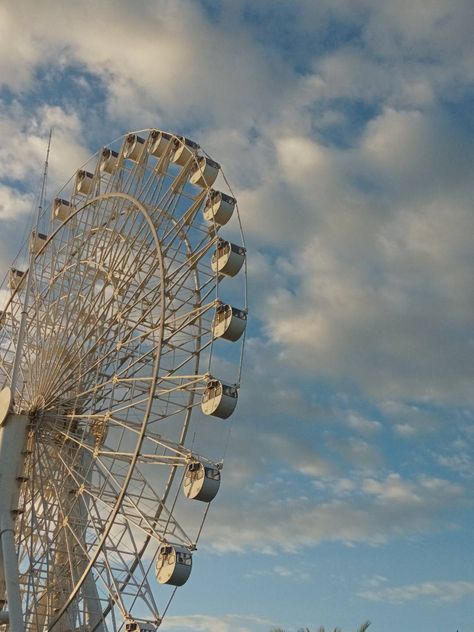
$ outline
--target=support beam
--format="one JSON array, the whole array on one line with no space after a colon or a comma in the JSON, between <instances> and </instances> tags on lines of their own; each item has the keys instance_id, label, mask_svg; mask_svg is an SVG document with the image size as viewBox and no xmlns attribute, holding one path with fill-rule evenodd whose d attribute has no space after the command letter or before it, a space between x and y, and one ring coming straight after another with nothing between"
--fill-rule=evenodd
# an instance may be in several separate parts
<instances>
[{"instance_id":1,"label":"support beam","mask_svg":"<svg viewBox=\"0 0 474 632\"><path fill-rule=\"evenodd\" d=\"M13 521L10 518L10 525L7 524L9 517L4 514L1 518L1 531L0 531L6 590L8 604L9 624L10 632L24 632L24 625L20 589L18 574L18 563L16 553L13 525Z\"/></svg>"},{"instance_id":2,"label":"support beam","mask_svg":"<svg viewBox=\"0 0 474 632\"><path fill-rule=\"evenodd\" d=\"M0 427L0 548L1 552L0 567L0 590L6 588L6 598L8 603L9 623L10 632L24 632L24 625L19 582L18 560L17 560L14 530L20 483L18 477L21 471L23 464L27 428L29 421L28 416L8 413Z\"/></svg>"}]
</instances>

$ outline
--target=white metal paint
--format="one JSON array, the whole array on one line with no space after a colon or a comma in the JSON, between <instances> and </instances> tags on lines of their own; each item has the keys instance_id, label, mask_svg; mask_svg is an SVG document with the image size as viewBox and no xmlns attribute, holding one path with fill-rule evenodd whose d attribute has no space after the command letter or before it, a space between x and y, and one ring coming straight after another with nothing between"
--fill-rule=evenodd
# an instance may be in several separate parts
<instances>
[{"instance_id":1,"label":"white metal paint","mask_svg":"<svg viewBox=\"0 0 474 632\"><path fill-rule=\"evenodd\" d=\"M24 626L18 575L18 565L14 535L14 512L17 508L19 486L18 475L22 468L26 434L29 418L25 415L20 415L9 413L0 430L0 533L2 557L0 572L0 585L5 584L11 632L23 632Z\"/></svg>"}]
</instances>

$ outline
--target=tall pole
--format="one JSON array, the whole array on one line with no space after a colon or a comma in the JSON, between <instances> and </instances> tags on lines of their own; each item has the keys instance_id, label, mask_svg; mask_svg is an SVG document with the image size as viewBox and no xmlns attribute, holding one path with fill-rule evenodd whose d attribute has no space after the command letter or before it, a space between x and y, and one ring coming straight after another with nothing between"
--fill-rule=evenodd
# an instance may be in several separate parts
<instances>
[{"instance_id":1,"label":"tall pole","mask_svg":"<svg viewBox=\"0 0 474 632\"><path fill-rule=\"evenodd\" d=\"M2 568L2 578L5 584L8 609L9 628L11 632L24 632L24 626L19 581L19 575L14 532L16 514L20 482L19 477L23 463L26 434L29 421L28 416L9 413L0 428L0 533Z\"/></svg>"}]
</instances>

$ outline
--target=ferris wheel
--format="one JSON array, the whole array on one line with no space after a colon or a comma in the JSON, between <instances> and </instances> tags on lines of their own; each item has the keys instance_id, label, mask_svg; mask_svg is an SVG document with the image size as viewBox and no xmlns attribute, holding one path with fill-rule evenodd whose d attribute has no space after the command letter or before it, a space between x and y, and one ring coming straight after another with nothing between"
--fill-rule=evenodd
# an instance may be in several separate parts
<instances>
[{"instance_id":1,"label":"ferris wheel","mask_svg":"<svg viewBox=\"0 0 474 632\"><path fill-rule=\"evenodd\" d=\"M247 314L246 287L246 253L235 199L218 164L192 140L156 129L127 134L103 149L84 164L54 200L48 230L43 216L32 233L28 245L29 266L9 270L8 296L0 311L0 596L0 623L14 632L141 630L152 631L159 625L176 590L189 579L197 545L210 504L219 490L229 417L237 406ZM223 225L231 238L220 236Z\"/></svg>"}]
</instances>

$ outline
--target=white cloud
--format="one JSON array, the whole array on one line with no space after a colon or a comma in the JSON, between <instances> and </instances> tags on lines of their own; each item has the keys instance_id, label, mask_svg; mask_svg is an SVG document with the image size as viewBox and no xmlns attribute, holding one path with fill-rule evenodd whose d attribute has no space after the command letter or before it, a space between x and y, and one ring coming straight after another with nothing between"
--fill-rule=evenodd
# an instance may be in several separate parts
<instances>
[{"instance_id":1,"label":"white cloud","mask_svg":"<svg viewBox=\"0 0 474 632\"><path fill-rule=\"evenodd\" d=\"M411 480L402 479L398 474L393 474L384 479L370 478L357 483L352 490L344 485L352 493L326 501L321 501L298 493L298 487L290 489L284 481L276 481L272 484L259 484L256 498L252 498L251 489L244 488L238 502L235 493L230 501L218 503L213 510L213 522L207 525L202 545L220 552L257 550L267 554L281 551L292 552L302 547L315 546L324 541L335 541L349 544L360 542L378 545L395 536L403 536L435 530L443 524L445 529L452 524L446 518L450 508L458 504L463 495L462 487L440 479L424 477Z\"/></svg>"},{"instance_id":2,"label":"white cloud","mask_svg":"<svg viewBox=\"0 0 474 632\"><path fill-rule=\"evenodd\" d=\"M358 596L373 601L388 602L398 604L424 599L433 602L456 602L466 597L474 595L474 582L466 581L434 581L395 587L385 587L378 590L365 590L358 593Z\"/></svg>"},{"instance_id":3,"label":"white cloud","mask_svg":"<svg viewBox=\"0 0 474 632\"><path fill-rule=\"evenodd\" d=\"M268 98L278 98L287 85L285 78L292 72L281 58L277 67L260 46L243 30L212 27L205 18L198 3L163 0L159 3L141 2L132 10L127 2L116 2L113 6L101 4L94 7L94 19L83 19L88 12L83 4L70 5L58 11L54 2L43 2L40 9L33 1L20 8L11 4L3 10L4 29L15 30L16 39L2 38L9 45L1 48L11 72L5 73L5 81L15 87L27 85L36 66L50 62L52 57L61 55L69 63L80 64L103 79L108 88L108 109L110 114L139 127L153 125L149 118L156 110L157 105L168 112L168 118L182 126L211 118L216 121L222 117L243 116L251 120L253 111L262 111ZM15 78L13 67L18 55L22 61L23 73ZM81 28L70 29L72 23L81 24ZM104 25L108 35L104 39Z\"/></svg>"},{"instance_id":4,"label":"white cloud","mask_svg":"<svg viewBox=\"0 0 474 632\"><path fill-rule=\"evenodd\" d=\"M34 210L34 198L32 194L28 193L23 194L18 192L15 188L0 184L0 221L18 218L18 216L30 213Z\"/></svg>"},{"instance_id":5,"label":"white cloud","mask_svg":"<svg viewBox=\"0 0 474 632\"><path fill-rule=\"evenodd\" d=\"M395 433L400 436L410 438L416 435L416 431L414 427L412 425L408 424L395 424L394 429Z\"/></svg>"},{"instance_id":6,"label":"white cloud","mask_svg":"<svg viewBox=\"0 0 474 632\"><path fill-rule=\"evenodd\" d=\"M393 82L392 78L388 76L383 66L377 62L374 58L359 48L340 48L322 59L318 65L321 81L319 95L325 98L345 98L371 102L378 100L389 93L392 88Z\"/></svg>"},{"instance_id":7,"label":"white cloud","mask_svg":"<svg viewBox=\"0 0 474 632\"><path fill-rule=\"evenodd\" d=\"M253 632L256 630L263 630L267 631L276 625L272 620L252 615L232 614L228 614L218 617L210 615L195 614L184 616L175 616L171 615L166 617L160 628L164 630L174 630L179 632L189 630L200 632Z\"/></svg>"},{"instance_id":8,"label":"white cloud","mask_svg":"<svg viewBox=\"0 0 474 632\"><path fill-rule=\"evenodd\" d=\"M378 227L383 218L375 219L363 238L361 231L368 228L363 216L353 216L348 227L356 230L344 233L346 214L341 212L339 228L334 217L330 228L319 227L317 239L309 235L292 255L293 275L288 281L291 289L279 289L266 296L266 329L269 337L279 345L288 361L322 376L347 374L361 382L370 393L385 397L430 398L434 400L470 398L472 394L467 376L472 372L472 355L465 343L472 319L472 287L465 262L471 258L469 242L473 230L472 215L468 216L467 202L460 208L449 206L451 212L443 213L438 206L412 210L408 213L412 229L403 231L403 241L397 244L398 224L404 224L407 213L403 212L393 221ZM421 234L419 238L414 237L414 230ZM355 239L348 245L351 233ZM388 240L394 245L387 249Z\"/></svg>"},{"instance_id":9,"label":"white cloud","mask_svg":"<svg viewBox=\"0 0 474 632\"><path fill-rule=\"evenodd\" d=\"M471 455L465 452L451 454L450 456L442 455L437 455L437 462L442 466L459 473L463 476L471 478L474 476L474 470Z\"/></svg>"},{"instance_id":10,"label":"white cloud","mask_svg":"<svg viewBox=\"0 0 474 632\"><path fill-rule=\"evenodd\" d=\"M273 577L277 576L286 581L301 582L306 582L311 580L311 575L309 572L302 570L300 564L297 568L281 565L275 565L269 570L254 570L246 574L246 577L250 578L257 577Z\"/></svg>"},{"instance_id":11,"label":"white cloud","mask_svg":"<svg viewBox=\"0 0 474 632\"><path fill-rule=\"evenodd\" d=\"M312 478L322 478L333 472L333 466L329 461L317 453L313 446L305 444L303 441L299 441L294 438L292 440L279 435L270 435L266 437L262 437L262 444L266 443L272 454L295 470L303 474Z\"/></svg>"},{"instance_id":12,"label":"white cloud","mask_svg":"<svg viewBox=\"0 0 474 632\"><path fill-rule=\"evenodd\" d=\"M0 117L0 131L4 140L0 149L0 160L1 178L19 182L39 192L47 145L49 130L53 127L52 149L49 162L49 179L50 189L55 190L65 183L85 161L90 154L85 148L80 119L76 112L69 112L60 107L44 105L37 109L32 119L25 108L15 104L9 108L5 108Z\"/></svg>"},{"instance_id":13,"label":"white cloud","mask_svg":"<svg viewBox=\"0 0 474 632\"><path fill-rule=\"evenodd\" d=\"M369 433L369 434L380 431L382 426L380 422L364 418L363 416L355 412L352 412L347 415L347 424L352 428L362 433Z\"/></svg>"},{"instance_id":14,"label":"white cloud","mask_svg":"<svg viewBox=\"0 0 474 632\"><path fill-rule=\"evenodd\" d=\"M372 174L392 189L396 194L397 201L416 200L417 196L431 197L433 193L447 192L463 185L471 186L471 164L472 148L461 130L448 119L440 114L429 115L419 110L386 108L380 115L369 122L362 140L361 157L365 158Z\"/></svg>"},{"instance_id":15,"label":"white cloud","mask_svg":"<svg viewBox=\"0 0 474 632\"><path fill-rule=\"evenodd\" d=\"M395 5L388 3L377 3L376 10L371 13L366 30L366 40L371 49L379 53L391 57L399 57L401 49L410 51L410 56L414 58L428 55L436 59L443 58L452 58L464 48L469 37L469 27L473 24L474 17L471 4L466 0L457 0L448 4L442 0L432 0L429 4L419 0L412 2L403 0ZM375 6L371 1L368 6Z\"/></svg>"},{"instance_id":16,"label":"white cloud","mask_svg":"<svg viewBox=\"0 0 474 632\"><path fill-rule=\"evenodd\" d=\"M421 498L415 491L415 486L412 482L402 481L400 475L396 474L390 474L385 481L377 481L373 479L366 479L363 484L363 489L367 494L375 496L379 502L383 503L392 502L404 504L421 503Z\"/></svg>"}]
</instances>

